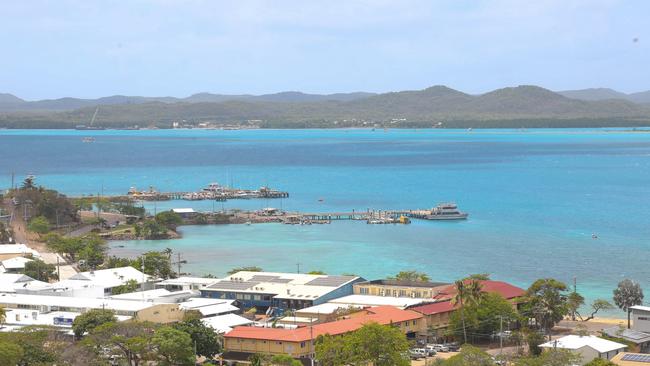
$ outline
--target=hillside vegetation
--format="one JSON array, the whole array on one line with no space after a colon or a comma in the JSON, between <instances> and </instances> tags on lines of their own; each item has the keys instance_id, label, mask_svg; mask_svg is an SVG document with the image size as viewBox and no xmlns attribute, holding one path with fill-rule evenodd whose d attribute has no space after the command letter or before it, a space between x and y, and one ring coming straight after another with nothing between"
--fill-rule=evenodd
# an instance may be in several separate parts
<instances>
[{"instance_id":1,"label":"hillside vegetation","mask_svg":"<svg viewBox=\"0 0 650 366\"><path fill-rule=\"evenodd\" d=\"M398 127L559 127L650 126L650 106L620 99L588 100L573 99L537 86L523 86L503 88L479 95L471 95L443 86L434 86L423 90L395 92L380 94L355 93L324 96L290 92L258 96L221 96L210 94L198 94L180 101L152 100L101 105L94 124L105 127L152 126L167 128L179 121L191 125L210 123L214 125L247 125L265 128L344 127L359 126ZM81 124L88 124L96 109L94 104L85 107L67 111L34 111L26 110L0 112L0 127L13 128L68 128Z\"/></svg>"}]
</instances>

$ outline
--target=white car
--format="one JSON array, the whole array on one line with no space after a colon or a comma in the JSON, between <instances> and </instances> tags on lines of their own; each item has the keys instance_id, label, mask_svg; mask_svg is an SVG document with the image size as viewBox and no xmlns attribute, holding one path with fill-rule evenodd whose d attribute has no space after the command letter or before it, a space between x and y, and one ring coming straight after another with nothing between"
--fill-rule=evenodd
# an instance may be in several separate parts
<instances>
[{"instance_id":1,"label":"white car","mask_svg":"<svg viewBox=\"0 0 650 366\"><path fill-rule=\"evenodd\" d=\"M440 344L430 344L426 346L430 346L437 352L449 352L449 348L447 346Z\"/></svg>"}]
</instances>

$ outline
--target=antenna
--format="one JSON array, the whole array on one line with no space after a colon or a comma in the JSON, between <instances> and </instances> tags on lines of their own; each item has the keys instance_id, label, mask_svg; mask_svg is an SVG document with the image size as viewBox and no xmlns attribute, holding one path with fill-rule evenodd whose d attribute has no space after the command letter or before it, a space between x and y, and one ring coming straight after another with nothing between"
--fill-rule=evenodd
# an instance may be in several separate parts
<instances>
[{"instance_id":1,"label":"antenna","mask_svg":"<svg viewBox=\"0 0 650 366\"><path fill-rule=\"evenodd\" d=\"M180 278L181 272L181 264L187 264L187 261L182 259L181 258L181 254L179 251L177 254L177 260L178 261L170 263L173 265L177 265L178 267L178 271L177 273Z\"/></svg>"}]
</instances>

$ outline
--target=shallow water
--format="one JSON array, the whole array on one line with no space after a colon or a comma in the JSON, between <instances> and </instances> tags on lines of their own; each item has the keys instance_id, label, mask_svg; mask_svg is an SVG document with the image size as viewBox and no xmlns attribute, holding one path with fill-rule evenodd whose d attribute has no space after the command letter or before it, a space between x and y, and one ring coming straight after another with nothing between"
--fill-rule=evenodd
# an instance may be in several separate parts
<instances>
[{"instance_id":1,"label":"shallow water","mask_svg":"<svg viewBox=\"0 0 650 366\"><path fill-rule=\"evenodd\" d=\"M287 271L320 269L330 273L352 272L371 279L414 268L429 273L434 280L450 281L468 273L489 272L493 278L507 280L525 286L538 277L555 277L571 283L576 276L579 290L588 298L607 297L622 278L631 277L650 289L650 224L650 133L580 129L572 130L487 130L483 131L423 130L349 130L169 131L26 131L0 130L0 186L9 186L12 170L20 177L31 172L37 176L38 182L70 194L125 193L131 185L143 189L152 184L161 190L196 190L214 181L247 189L266 185L291 192L290 198L281 200L241 200L224 203L175 201L156 203L156 211L174 207L191 207L200 210L278 206L289 210L323 211L428 208L442 201L455 201L471 215L466 222L414 222L411 226L369 225L359 222L341 222L330 225L293 226L276 224L182 227L183 240L121 242L115 253L130 254L154 248L171 247L189 260L185 271L221 274L238 265L258 265L269 270ZM95 136L96 143L81 143L82 136Z\"/></svg>"}]
</instances>

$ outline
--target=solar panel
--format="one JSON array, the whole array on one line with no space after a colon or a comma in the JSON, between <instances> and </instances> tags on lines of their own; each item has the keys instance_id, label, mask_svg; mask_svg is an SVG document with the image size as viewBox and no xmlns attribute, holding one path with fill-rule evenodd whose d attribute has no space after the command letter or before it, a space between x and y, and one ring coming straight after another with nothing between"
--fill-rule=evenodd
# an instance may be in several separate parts
<instances>
[{"instance_id":1,"label":"solar panel","mask_svg":"<svg viewBox=\"0 0 650 366\"><path fill-rule=\"evenodd\" d=\"M226 281L220 281L208 287L215 289L238 290L245 290L255 286L259 284L259 282L255 282L249 281L245 282L233 281L224 280Z\"/></svg>"},{"instance_id":2,"label":"solar panel","mask_svg":"<svg viewBox=\"0 0 650 366\"><path fill-rule=\"evenodd\" d=\"M282 278L280 276L260 275L255 275L250 278L250 281L262 282L277 283L288 283L292 281L292 279Z\"/></svg>"},{"instance_id":3,"label":"solar panel","mask_svg":"<svg viewBox=\"0 0 650 366\"><path fill-rule=\"evenodd\" d=\"M620 359L623 361L630 361L637 362L650 363L650 355L648 354L626 354Z\"/></svg>"},{"instance_id":4,"label":"solar panel","mask_svg":"<svg viewBox=\"0 0 650 366\"><path fill-rule=\"evenodd\" d=\"M349 276L328 276L326 277L320 277L306 283L305 285L318 286L338 287L348 282L355 277Z\"/></svg>"}]
</instances>

